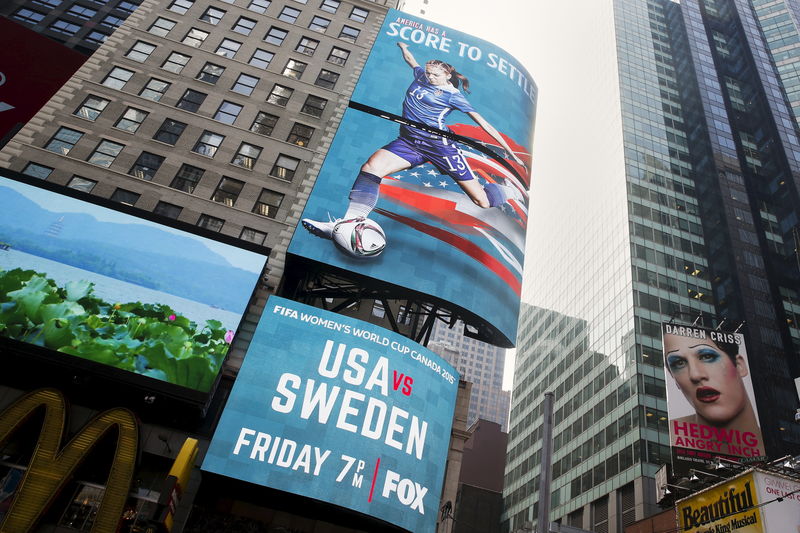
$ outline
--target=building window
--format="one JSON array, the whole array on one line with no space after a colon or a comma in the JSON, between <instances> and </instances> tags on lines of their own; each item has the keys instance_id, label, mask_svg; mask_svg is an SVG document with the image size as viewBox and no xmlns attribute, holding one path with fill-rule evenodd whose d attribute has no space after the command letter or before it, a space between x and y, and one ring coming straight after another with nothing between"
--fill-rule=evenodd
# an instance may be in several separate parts
<instances>
[{"instance_id":1,"label":"building window","mask_svg":"<svg viewBox=\"0 0 800 533\"><path fill-rule=\"evenodd\" d=\"M178 219L182 210L182 207L176 205L161 201L159 201L153 210L154 214L162 216L173 219Z\"/></svg>"},{"instance_id":2,"label":"building window","mask_svg":"<svg viewBox=\"0 0 800 533\"><path fill-rule=\"evenodd\" d=\"M295 123L287 139L287 142L300 146L308 146L309 143L314 132L314 128L299 123Z\"/></svg>"},{"instance_id":3,"label":"building window","mask_svg":"<svg viewBox=\"0 0 800 533\"><path fill-rule=\"evenodd\" d=\"M191 112L197 112L207 96L207 94L197 91L188 88L181 98L176 104L176 107Z\"/></svg>"},{"instance_id":4,"label":"building window","mask_svg":"<svg viewBox=\"0 0 800 533\"><path fill-rule=\"evenodd\" d=\"M79 107L75 111L73 114L82 118L93 121L100 115L110 102L111 101L94 95L89 95Z\"/></svg>"},{"instance_id":5,"label":"building window","mask_svg":"<svg viewBox=\"0 0 800 533\"><path fill-rule=\"evenodd\" d=\"M33 10L25 8L19 8L11 17L16 20L34 25L38 23L44 19L46 15L43 13Z\"/></svg>"},{"instance_id":6,"label":"building window","mask_svg":"<svg viewBox=\"0 0 800 533\"><path fill-rule=\"evenodd\" d=\"M312 20L309 25L309 29L321 33L325 33L330 24L330 20L323 17L318 16L314 16Z\"/></svg>"},{"instance_id":7,"label":"building window","mask_svg":"<svg viewBox=\"0 0 800 533\"><path fill-rule=\"evenodd\" d=\"M250 65L255 66L259 68L266 69L274 57L274 53L261 49L256 49L254 53L249 62Z\"/></svg>"},{"instance_id":8,"label":"building window","mask_svg":"<svg viewBox=\"0 0 800 533\"><path fill-rule=\"evenodd\" d=\"M182 42L187 45L197 48L201 46L205 39L209 36L209 32L204 31L197 28L191 28L184 38Z\"/></svg>"},{"instance_id":9,"label":"building window","mask_svg":"<svg viewBox=\"0 0 800 533\"><path fill-rule=\"evenodd\" d=\"M153 137L153 139L170 145L175 145L186 127L186 124L170 119L165 119Z\"/></svg>"},{"instance_id":10,"label":"building window","mask_svg":"<svg viewBox=\"0 0 800 533\"><path fill-rule=\"evenodd\" d=\"M327 100L313 95L309 95L306 100L301 109L301 112L316 117L321 117L327 104Z\"/></svg>"},{"instance_id":11,"label":"building window","mask_svg":"<svg viewBox=\"0 0 800 533\"><path fill-rule=\"evenodd\" d=\"M181 14L185 14L192 6L195 0L173 0L173 2L169 4L168 9L172 11Z\"/></svg>"},{"instance_id":12,"label":"building window","mask_svg":"<svg viewBox=\"0 0 800 533\"><path fill-rule=\"evenodd\" d=\"M243 227L243 228L239 237L240 239L245 241L252 242L259 245L263 245L268 234L248 227Z\"/></svg>"},{"instance_id":13,"label":"building window","mask_svg":"<svg viewBox=\"0 0 800 533\"><path fill-rule=\"evenodd\" d=\"M93 189L97 183L97 181L85 178L77 175L73 175L67 186L69 188L81 191L86 193L90 193Z\"/></svg>"},{"instance_id":14,"label":"building window","mask_svg":"<svg viewBox=\"0 0 800 533\"><path fill-rule=\"evenodd\" d=\"M277 84L275 84L266 101L273 104L284 107L286 106L293 92L293 89Z\"/></svg>"},{"instance_id":15,"label":"building window","mask_svg":"<svg viewBox=\"0 0 800 533\"><path fill-rule=\"evenodd\" d=\"M115 159L123 149L124 145L104 139L97 146L87 160L90 163L107 168L111 166Z\"/></svg>"},{"instance_id":16,"label":"building window","mask_svg":"<svg viewBox=\"0 0 800 533\"><path fill-rule=\"evenodd\" d=\"M282 75L295 79L300 79L307 65L306 63L294 60L295 59L289 59L286 64L283 70Z\"/></svg>"},{"instance_id":17,"label":"building window","mask_svg":"<svg viewBox=\"0 0 800 533\"><path fill-rule=\"evenodd\" d=\"M213 84L217 84L216 83L224 72L225 68L221 66L214 64L210 63L206 63L196 77L196 79L202 81Z\"/></svg>"},{"instance_id":18,"label":"building window","mask_svg":"<svg viewBox=\"0 0 800 533\"><path fill-rule=\"evenodd\" d=\"M129 107L125 112L118 120L114 127L121 129L130 133L135 133L141 125L149 113L141 110Z\"/></svg>"},{"instance_id":19,"label":"building window","mask_svg":"<svg viewBox=\"0 0 800 533\"><path fill-rule=\"evenodd\" d=\"M128 173L133 176L148 181L152 180L163 162L165 158L156 154L146 152L142 152Z\"/></svg>"},{"instance_id":20,"label":"building window","mask_svg":"<svg viewBox=\"0 0 800 533\"><path fill-rule=\"evenodd\" d=\"M204 173L204 169L192 166L193 165L183 164L171 182L170 187L180 190L184 192L192 193Z\"/></svg>"},{"instance_id":21,"label":"building window","mask_svg":"<svg viewBox=\"0 0 800 533\"><path fill-rule=\"evenodd\" d=\"M300 160L295 158L280 154L277 159L270 172L271 176L290 181L292 180L299 165Z\"/></svg>"},{"instance_id":22,"label":"building window","mask_svg":"<svg viewBox=\"0 0 800 533\"><path fill-rule=\"evenodd\" d=\"M277 213L284 198L283 194L267 189L262 189L258 199L255 204L253 209L253 213L271 218L276 218Z\"/></svg>"},{"instance_id":23,"label":"building window","mask_svg":"<svg viewBox=\"0 0 800 533\"><path fill-rule=\"evenodd\" d=\"M348 41L355 43L360 33L359 29L344 25L339 35L340 39Z\"/></svg>"},{"instance_id":24,"label":"building window","mask_svg":"<svg viewBox=\"0 0 800 533\"><path fill-rule=\"evenodd\" d=\"M223 226L225 221L222 219L205 214L201 214L198 220L197 225L199 227L207 229L211 231L220 232Z\"/></svg>"},{"instance_id":25,"label":"building window","mask_svg":"<svg viewBox=\"0 0 800 533\"><path fill-rule=\"evenodd\" d=\"M233 124L244 106L227 101L222 101L213 118L218 121L228 124Z\"/></svg>"},{"instance_id":26,"label":"building window","mask_svg":"<svg viewBox=\"0 0 800 533\"><path fill-rule=\"evenodd\" d=\"M335 72L324 69L322 69L319 74L315 81L315 85L328 89L333 90L339 78L339 74Z\"/></svg>"},{"instance_id":27,"label":"building window","mask_svg":"<svg viewBox=\"0 0 800 533\"><path fill-rule=\"evenodd\" d=\"M262 148L248 143L243 142L236 153L231 162L233 164L252 171L262 151Z\"/></svg>"},{"instance_id":28,"label":"building window","mask_svg":"<svg viewBox=\"0 0 800 533\"><path fill-rule=\"evenodd\" d=\"M134 45L125 55L128 59L139 62L143 62L147 60L151 53L155 50L156 46L152 44L142 41L137 41Z\"/></svg>"},{"instance_id":29,"label":"building window","mask_svg":"<svg viewBox=\"0 0 800 533\"><path fill-rule=\"evenodd\" d=\"M101 84L114 89L121 90L134 74L134 72L120 67L114 67L104 79Z\"/></svg>"},{"instance_id":30,"label":"building window","mask_svg":"<svg viewBox=\"0 0 800 533\"><path fill-rule=\"evenodd\" d=\"M221 203L229 207L233 207L244 185L243 181L238 180L227 177L223 177L219 183L211 199L216 202Z\"/></svg>"},{"instance_id":31,"label":"building window","mask_svg":"<svg viewBox=\"0 0 800 533\"><path fill-rule=\"evenodd\" d=\"M163 37L167 36L170 31L174 28L177 23L174 21L161 17L160 17L148 28L148 32L149 32L155 35Z\"/></svg>"},{"instance_id":32,"label":"building window","mask_svg":"<svg viewBox=\"0 0 800 533\"><path fill-rule=\"evenodd\" d=\"M22 171L22 174L36 178L42 179L46 179L51 174L54 169L34 162L29 162Z\"/></svg>"},{"instance_id":33,"label":"building window","mask_svg":"<svg viewBox=\"0 0 800 533\"><path fill-rule=\"evenodd\" d=\"M319 44L319 41L306 37L302 37L297 46L295 50L296 51L305 55L312 56L316 49Z\"/></svg>"},{"instance_id":34,"label":"building window","mask_svg":"<svg viewBox=\"0 0 800 533\"><path fill-rule=\"evenodd\" d=\"M233 58L240 48L242 43L234 40L225 38L220 44L214 53L229 58Z\"/></svg>"},{"instance_id":35,"label":"building window","mask_svg":"<svg viewBox=\"0 0 800 533\"><path fill-rule=\"evenodd\" d=\"M125 1L123 0L117 4L114 8L115 9L122 11L126 13L131 14L135 11L135 9L139 7L139 3Z\"/></svg>"},{"instance_id":36,"label":"building window","mask_svg":"<svg viewBox=\"0 0 800 533\"><path fill-rule=\"evenodd\" d=\"M115 29L121 25L124 21L124 19L113 15L108 15L102 19L100 23L102 25Z\"/></svg>"},{"instance_id":37,"label":"building window","mask_svg":"<svg viewBox=\"0 0 800 533\"><path fill-rule=\"evenodd\" d=\"M172 52L160 68L177 74L181 72L191 58L191 56L175 52Z\"/></svg>"},{"instance_id":38,"label":"building window","mask_svg":"<svg viewBox=\"0 0 800 533\"><path fill-rule=\"evenodd\" d=\"M54 8L59 6L62 2L62 0L33 0L33 3L47 7Z\"/></svg>"},{"instance_id":39,"label":"building window","mask_svg":"<svg viewBox=\"0 0 800 533\"><path fill-rule=\"evenodd\" d=\"M274 26L269 29L264 38L267 43L272 44L276 46L281 46L288 33L287 31Z\"/></svg>"},{"instance_id":40,"label":"building window","mask_svg":"<svg viewBox=\"0 0 800 533\"><path fill-rule=\"evenodd\" d=\"M204 13L198 19L205 22L214 25L220 24L219 23L226 13L226 11L213 7L208 7Z\"/></svg>"},{"instance_id":41,"label":"building window","mask_svg":"<svg viewBox=\"0 0 800 533\"><path fill-rule=\"evenodd\" d=\"M140 194L127 190L121 188L117 188L112 195L110 199L113 201L121 203L130 206L134 206L140 197Z\"/></svg>"},{"instance_id":42,"label":"building window","mask_svg":"<svg viewBox=\"0 0 800 533\"><path fill-rule=\"evenodd\" d=\"M77 18L85 20L89 20L97 14L97 10L78 4L73 4L70 8L66 13Z\"/></svg>"},{"instance_id":43,"label":"building window","mask_svg":"<svg viewBox=\"0 0 800 533\"><path fill-rule=\"evenodd\" d=\"M341 3L339 0L323 0L320 6L320 10L332 13L336 13Z\"/></svg>"},{"instance_id":44,"label":"building window","mask_svg":"<svg viewBox=\"0 0 800 533\"><path fill-rule=\"evenodd\" d=\"M252 0L248 6L249 11L250 10L261 14L265 13L271 3L271 0Z\"/></svg>"},{"instance_id":45,"label":"building window","mask_svg":"<svg viewBox=\"0 0 800 533\"><path fill-rule=\"evenodd\" d=\"M378 318L385 318L385 309L382 301L376 300L373 302L372 315Z\"/></svg>"},{"instance_id":46,"label":"building window","mask_svg":"<svg viewBox=\"0 0 800 533\"><path fill-rule=\"evenodd\" d=\"M171 84L168 82L154 78L151 78L143 88L139 94L141 97L158 102L169 88Z\"/></svg>"},{"instance_id":47,"label":"building window","mask_svg":"<svg viewBox=\"0 0 800 533\"><path fill-rule=\"evenodd\" d=\"M346 62L350 55L350 51L337 47L333 47L331 50L327 59L330 62L341 66L345 65Z\"/></svg>"},{"instance_id":48,"label":"building window","mask_svg":"<svg viewBox=\"0 0 800 533\"><path fill-rule=\"evenodd\" d=\"M224 136L206 130L200 137L192 150L194 152L209 157L213 157L224 139Z\"/></svg>"},{"instance_id":49,"label":"building window","mask_svg":"<svg viewBox=\"0 0 800 533\"><path fill-rule=\"evenodd\" d=\"M108 37L108 35L104 33L97 31L90 31L84 38L85 41L91 44L99 45L105 42Z\"/></svg>"},{"instance_id":50,"label":"building window","mask_svg":"<svg viewBox=\"0 0 800 533\"><path fill-rule=\"evenodd\" d=\"M287 6L285 6L282 10L278 16L279 20L293 24L294 24L301 12L300 10Z\"/></svg>"},{"instance_id":51,"label":"building window","mask_svg":"<svg viewBox=\"0 0 800 533\"><path fill-rule=\"evenodd\" d=\"M231 88L232 91L248 96L251 95L260 78L255 77L245 74L240 74L236 81Z\"/></svg>"},{"instance_id":52,"label":"building window","mask_svg":"<svg viewBox=\"0 0 800 533\"><path fill-rule=\"evenodd\" d=\"M279 117L263 112L259 112L256 117L250 129L251 132L269 136L277 123Z\"/></svg>"},{"instance_id":53,"label":"building window","mask_svg":"<svg viewBox=\"0 0 800 533\"><path fill-rule=\"evenodd\" d=\"M83 133L79 131L64 127L61 127L51 139L44 147L47 150L63 155L67 155L70 151L80 139L82 137Z\"/></svg>"},{"instance_id":54,"label":"building window","mask_svg":"<svg viewBox=\"0 0 800 533\"><path fill-rule=\"evenodd\" d=\"M48 26L50 30L70 36L74 35L77 31L81 28L80 25L74 24L62 19L58 19Z\"/></svg>"},{"instance_id":55,"label":"building window","mask_svg":"<svg viewBox=\"0 0 800 533\"><path fill-rule=\"evenodd\" d=\"M257 22L255 20L244 17L240 17L231 29L235 32L245 35L249 35L251 33Z\"/></svg>"},{"instance_id":56,"label":"building window","mask_svg":"<svg viewBox=\"0 0 800 533\"><path fill-rule=\"evenodd\" d=\"M369 14L369 11L365 9L357 7L353 7L348 19L361 23L366 22L367 18Z\"/></svg>"}]
</instances>

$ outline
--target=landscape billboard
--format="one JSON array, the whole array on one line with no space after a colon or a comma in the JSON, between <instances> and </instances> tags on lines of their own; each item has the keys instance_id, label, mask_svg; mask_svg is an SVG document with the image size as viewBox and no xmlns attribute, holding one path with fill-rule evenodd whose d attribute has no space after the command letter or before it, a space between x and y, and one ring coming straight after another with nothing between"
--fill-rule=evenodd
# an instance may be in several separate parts
<instances>
[{"instance_id":1,"label":"landscape billboard","mask_svg":"<svg viewBox=\"0 0 800 533\"><path fill-rule=\"evenodd\" d=\"M691 463L704 463L716 456L740 462L757 461L766 457L749 369L745 339L742 334L715 330L702 327L663 323L662 329L670 439L677 473L691 468Z\"/></svg>"},{"instance_id":2,"label":"landscape billboard","mask_svg":"<svg viewBox=\"0 0 800 533\"><path fill-rule=\"evenodd\" d=\"M7 170L0 174L0 336L204 393L210 392L266 262L266 255L183 231L16 179Z\"/></svg>"},{"instance_id":3,"label":"landscape billboard","mask_svg":"<svg viewBox=\"0 0 800 533\"><path fill-rule=\"evenodd\" d=\"M445 360L407 338L368 323L274 296L268 301L202 465L203 470L320 500L361 512L412 531L434 531L438 510L458 386L458 374Z\"/></svg>"},{"instance_id":4,"label":"landscape billboard","mask_svg":"<svg viewBox=\"0 0 800 533\"><path fill-rule=\"evenodd\" d=\"M515 343L528 213L529 168L536 97L535 83L519 62L497 46L464 33L391 9L380 31L324 163L289 248L290 253L411 290L464 309L486 321L506 347Z\"/></svg>"}]
</instances>

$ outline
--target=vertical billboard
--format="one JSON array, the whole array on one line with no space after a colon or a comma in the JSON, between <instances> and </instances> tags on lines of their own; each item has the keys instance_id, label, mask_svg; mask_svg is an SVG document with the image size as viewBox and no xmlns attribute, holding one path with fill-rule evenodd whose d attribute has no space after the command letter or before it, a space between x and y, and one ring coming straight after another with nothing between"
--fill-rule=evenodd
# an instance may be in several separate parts
<instances>
[{"instance_id":1,"label":"vertical billboard","mask_svg":"<svg viewBox=\"0 0 800 533\"><path fill-rule=\"evenodd\" d=\"M10 178L13 174L2 170L0 176L0 336L60 354L143 376L205 394L211 390L266 262L266 255L183 231L70 196Z\"/></svg>"},{"instance_id":2,"label":"vertical billboard","mask_svg":"<svg viewBox=\"0 0 800 533\"><path fill-rule=\"evenodd\" d=\"M446 462L458 384L458 374L445 360L411 340L371 324L274 296L269 299L203 463L203 470L328 502L367 514L411 531L434 531Z\"/></svg>"},{"instance_id":3,"label":"vertical billboard","mask_svg":"<svg viewBox=\"0 0 800 533\"><path fill-rule=\"evenodd\" d=\"M302 225L295 233L288 252L443 300L483 319L508 347L515 343L528 210L529 171L536 92L533 80L517 60L489 42L395 10L389 10L304 211Z\"/></svg>"},{"instance_id":4,"label":"vertical billboard","mask_svg":"<svg viewBox=\"0 0 800 533\"><path fill-rule=\"evenodd\" d=\"M676 472L684 471L696 462L703 463L717 456L740 462L756 461L765 458L764 444L749 369L745 340L742 334L719 331L701 327L664 323L662 327L670 438Z\"/></svg>"}]
</instances>

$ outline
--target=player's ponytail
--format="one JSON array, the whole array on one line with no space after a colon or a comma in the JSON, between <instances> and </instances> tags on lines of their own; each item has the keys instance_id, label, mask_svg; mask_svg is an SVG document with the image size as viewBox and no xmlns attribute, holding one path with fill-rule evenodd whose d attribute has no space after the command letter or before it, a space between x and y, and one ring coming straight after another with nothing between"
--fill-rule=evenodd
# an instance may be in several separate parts
<instances>
[{"instance_id":1,"label":"player's ponytail","mask_svg":"<svg viewBox=\"0 0 800 533\"><path fill-rule=\"evenodd\" d=\"M448 74L450 83L456 88L462 87L462 89L465 93L469 93L469 81L467 77L457 72L453 66L440 60L429 60L426 65L436 66L445 70Z\"/></svg>"}]
</instances>

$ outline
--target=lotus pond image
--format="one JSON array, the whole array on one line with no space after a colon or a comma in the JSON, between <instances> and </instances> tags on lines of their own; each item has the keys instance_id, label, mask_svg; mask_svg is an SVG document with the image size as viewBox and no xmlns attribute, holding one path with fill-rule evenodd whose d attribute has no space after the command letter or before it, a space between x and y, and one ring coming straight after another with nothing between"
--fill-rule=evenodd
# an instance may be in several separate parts
<instances>
[{"instance_id":1,"label":"lotus pond image","mask_svg":"<svg viewBox=\"0 0 800 533\"><path fill-rule=\"evenodd\" d=\"M266 261L265 256L5 178L0 181L0 335L203 392L211 389Z\"/></svg>"}]
</instances>

